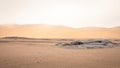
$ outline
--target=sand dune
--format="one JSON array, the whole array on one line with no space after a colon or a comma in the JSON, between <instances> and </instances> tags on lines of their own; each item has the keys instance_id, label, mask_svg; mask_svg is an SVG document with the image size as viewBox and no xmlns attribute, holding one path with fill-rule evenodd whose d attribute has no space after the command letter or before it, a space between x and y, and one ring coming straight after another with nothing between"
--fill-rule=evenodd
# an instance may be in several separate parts
<instances>
[{"instance_id":1,"label":"sand dune","mask_svg":"<svg viewBox=\"0 0 120 68\"><path fill-rule=\"evenodd\" d=\"M1 25L0 28L0 37L9 36L17 36L26 37L41 38L118 38L119 40L120 36L120 27L106 28L91 27L81 28L74 28L62 26L58 26L46 25Z\"/></svg>"},{"instance_id":2,"label":"sand dune","mask_svg":"<svg viewBox=\"0 0 120 68\"><path fill-rule=\"evenodd\" d=\"M74 28L62 26L41 25L40 25L0 25L0 37L4 37L5 38L0 38L0 68L120 68L120 47L111 48L97 49L69 49L62 47L55 46L55 44L63 42L69 42L74 41L80 39L78 38L85 40L85 38L91 38L89 39L100 38L111 38L110 40L116 43L120 44L120 27L106 28L91 27L87 28ZM71 38L69 39L64 39L66 38ZM35 39L38 38L40 39ZM63 39L58 39L61 38Z\"/></svg>"}]
</instances>

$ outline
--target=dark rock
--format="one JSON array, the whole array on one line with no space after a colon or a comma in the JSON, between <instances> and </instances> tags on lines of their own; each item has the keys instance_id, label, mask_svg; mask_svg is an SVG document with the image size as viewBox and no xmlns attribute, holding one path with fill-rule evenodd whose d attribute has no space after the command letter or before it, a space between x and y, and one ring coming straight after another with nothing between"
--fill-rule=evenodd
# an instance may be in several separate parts
<instances>
[{"instance_id":1,"label":"dark rock","mask_svg":"<svg viewBox=\"0 0 120 68\"><path fill-rule=\"evenodd\" d=\"M59 46L63 46L70 45L69 43L58 43L55 45Z\"/></svg>"},{"instance_id":2,"label":"dark rock","mask_svg":"<svg viewBox=\"0 0 120 68\"><path fill-rule=\"evenodd\" d=\"M84 43L80 41L75 41L70 43L72 45L80 45Z\"/></svg>"},{"instance_id":3,"label":"dark rock","mask_svg":"<svg viewBox=\"0 0 120 68\"><path fill-rule=\"evenodd\" d=\"M90 40L81 41L77 40L79 41L75 41L68 43L61 43L55 44L59 46L64 46L68 48L87 48L87 49L91 48L89 49L94 48L110 48L116 46L110 41L105 39L103 40L92 40L94 39Z\"/></svg>"},{"instance_id":4,"label":"dark rock","mask_svg":"<svg viewBox=\"0 0 120 68\"><path fill-rule=\"evenodd\" d=\"M108 40L90 40L86 42L84 42L84 44L88 44L97 45L105 45L113 43L112 42Z\"/></svg>"}]
</instances>

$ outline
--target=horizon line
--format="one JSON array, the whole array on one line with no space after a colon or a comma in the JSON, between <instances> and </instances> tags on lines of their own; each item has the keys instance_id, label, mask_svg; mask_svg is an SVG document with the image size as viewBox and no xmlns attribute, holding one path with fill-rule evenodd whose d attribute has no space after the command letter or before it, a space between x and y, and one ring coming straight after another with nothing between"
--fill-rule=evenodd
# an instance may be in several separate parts
<instances>
[{"instance_id":1,"label":"horizon line","mask_svg":"<svg viewBox=\"0 0 120 68\"><path fill-rule=\"evenodd\" d=\"M0 26L7 26L12 25L10 26L18 25L16 26L29 25L42 25L55 26L67 27L72 28L111 28L120 27L120 25L116 26L105 26L107 27L103 26L85 26L81 27L83 26L77 27L73 27L75 26L71 27L73 26L61 25L48 24L41 24L43 23L39 24L19 24L13 23L11 24L0 24Z\"/></svg>"}]
</instances>

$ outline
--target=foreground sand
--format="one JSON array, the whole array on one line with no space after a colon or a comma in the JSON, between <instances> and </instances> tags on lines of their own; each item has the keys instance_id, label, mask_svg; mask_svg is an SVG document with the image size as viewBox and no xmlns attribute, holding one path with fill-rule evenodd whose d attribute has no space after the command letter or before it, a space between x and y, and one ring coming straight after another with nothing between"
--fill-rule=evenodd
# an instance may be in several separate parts
<instances>
[{"instance_id":1,"label":"foreground sand","mask_svg":"<svg viewBox=\"0 0 120 68\"><path fill-rule=\"evenodd\" d=\"M66 40L50 40L48 39L44 40L28 41L24 40L18 41L11 40L13 41L11 41L4 39L4 42L3 39L0 43L0 68L120 68L120 47L113 48L99 49L68 49L60 47L55 46L55 43L59 42L63 42Z\"/></svg>"}]
</instances>

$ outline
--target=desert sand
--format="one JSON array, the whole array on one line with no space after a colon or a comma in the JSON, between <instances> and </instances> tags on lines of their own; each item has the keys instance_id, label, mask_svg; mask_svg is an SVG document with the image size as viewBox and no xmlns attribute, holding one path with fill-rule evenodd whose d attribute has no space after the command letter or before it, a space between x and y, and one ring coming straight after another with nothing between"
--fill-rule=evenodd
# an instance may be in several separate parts
<instances>
[{"instance_id":1,"label":"desert sand","mask_svg":"<svg viewBox=\"0 0 120 68\"><path fill-rule=\"evenodd\" d=\"M69 49L62 47L55 46L56 43L61 42L69 42L75 40L73 39L25 39L23 38L19 39L3 38L5 39L0 39L0 68L120 68L120 47L111 48L97 49ZM120 40L111 40L118 43L120 43Z\"/></svg>"}]
</instances>

